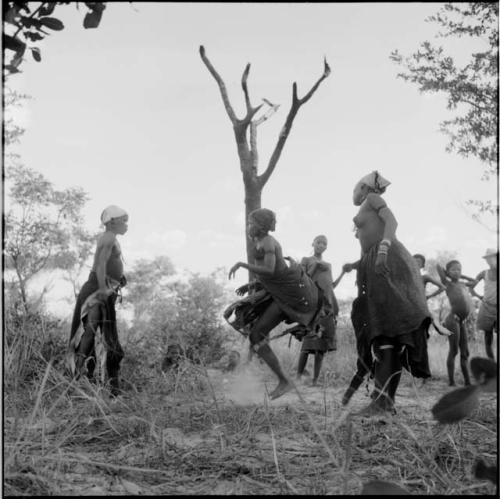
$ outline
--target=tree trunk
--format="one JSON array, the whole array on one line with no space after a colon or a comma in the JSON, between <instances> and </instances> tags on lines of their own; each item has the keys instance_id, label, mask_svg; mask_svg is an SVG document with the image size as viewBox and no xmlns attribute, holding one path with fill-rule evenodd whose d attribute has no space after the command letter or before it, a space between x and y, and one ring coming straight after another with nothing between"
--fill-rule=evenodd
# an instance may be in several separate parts
<instances>
[{"instance_id":1,"label":"tree trunk","mask_svg":"<svg viewBox=\"0 0 500 499\"><path fill-rule=\"evenodd\" d=\"M261 199L262 189L257 185L255 183L245 182L245 217L244 226L246 237L246 244L247 262L251 264L255 264L253 253L254 244L248 235L247 230L248 216L253 210L261 208ZM249 282L255 278L255 274L249 271Z\"/></svg>"},{"instance_id":2,"label":"tree trunk","mask_svg":"<svg viewBox=\"0 0 500 499\"><path fill-rule=\"evenodd\" d=\"M16 273L17 273L20 290L23 307L26 314L26 316L29 312L29 307L27 298L26 287L26 283L25 281L16 267Z\"/></svg>"}]
</instances>

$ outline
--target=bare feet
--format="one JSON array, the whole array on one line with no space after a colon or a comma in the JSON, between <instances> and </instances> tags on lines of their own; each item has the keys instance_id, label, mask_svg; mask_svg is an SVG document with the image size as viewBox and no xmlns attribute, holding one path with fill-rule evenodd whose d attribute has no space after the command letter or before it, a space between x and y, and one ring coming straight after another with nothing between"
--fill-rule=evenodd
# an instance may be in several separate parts
<instances>
[{"instance_id":1,"label":"bare feet","mask_svg":"<svg viewBox=\"0 0 500 499\"><path fill-rule=\"evenodd\" d=\"M278 385L270 394L270 399L275 399L281 396L292 389L293 387L292 383L290 381L286 380L287 381L280 381Z\"/></svg>"}]
</instances>

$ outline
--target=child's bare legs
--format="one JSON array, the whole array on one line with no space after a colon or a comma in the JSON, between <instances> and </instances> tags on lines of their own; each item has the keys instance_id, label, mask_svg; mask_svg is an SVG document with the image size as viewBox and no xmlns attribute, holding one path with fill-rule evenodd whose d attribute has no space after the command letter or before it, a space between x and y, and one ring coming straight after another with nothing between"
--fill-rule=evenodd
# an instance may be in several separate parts
<instances>
[{"instance_id":1,"label":"child's bare legs","mask_svg":"<svg viewBox=\"0 0 500 499\"><path fill-rule=\"evenodd\" d=\"M317 382L321 369L324 353L322 352L317 351L315 354L314 373L313 381L312 382L312 383L314 387L317 383Z\"/></svg>"},{"instance_id":2,"label":"child's bare legs","mask_svg":"<svg viewBox=\"0 0 500 499\"><path fill-rule=\"evenodd\" d=\"M447 367L449 383L449 386L455 386L454 376L455 364L455 358L458 353L458 346L460 333L460 329L458 324L456 320L451 313L446 319L444 326L453 333L451 336L448 336L449 350L447 358Z\"/></svg>"},{"instance_id":3,"label":"child's bare legs","mask_svg":"<svg viewBox=\"0 0 500 499\"><path fill-rule=\"evenodd\" d=\"M460 326L460 336L459 340L460 354L460 363L465 385L466 386L470 385L470 377L468 367L468 359L469 355L467 333L467 328L464 321L461 321Z\"/></svg>"},{"instance_id":4,"label":"child's bare legs","mask_svg":"<svg viewBox=\"0 0 500 499\"><path fill-rule=\"evenodd\" d=\"M292 385L281 369L278 359L267 343L262 343L273 328L277 326L285 318L277 304L273 300L252 328L249 339L251 344L255 346L256 354L265 362L278 378L279 382L277 386L269 396L273 399L279 397L292 388Z\"/></svg>"},{"instance_id":5,"label":"child's bare legs","mask_svg":"<svg viewBox=\"0 0 500 499\"><path fill-rule=\"evenodd\" d=\"M492 329L490 330L484 330L484 336L485 348L486 354L489 359L494 360L494 356L492 347L493 339L493 331Z\"/></svg>"}]
</instances>

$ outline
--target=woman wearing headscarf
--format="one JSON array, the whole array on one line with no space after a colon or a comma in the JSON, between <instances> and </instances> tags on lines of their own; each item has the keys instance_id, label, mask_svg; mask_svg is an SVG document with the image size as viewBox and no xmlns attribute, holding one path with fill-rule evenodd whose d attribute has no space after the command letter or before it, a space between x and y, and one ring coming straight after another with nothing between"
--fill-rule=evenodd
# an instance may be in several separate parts
<instances>
[{"instance_id":1,"label":"woman wearing headscarf","mask_svg":"<svg viewBox=\"0 0 500 499\"><path fill-rule=\"evenodd\" d=\"M126 234L128 227L128 213L117 205L110 205L101 213L101 222L106 230L98 236L92 269L86 282L79 291L74 310L67 356L67 362L72 375L79 379L85 373L89 379L93 379L97 360L105 368L112 396L120 394L119 377L120 363L124 355L118 336L116 321L115 303L120 289L127 283L123 271L123 258L117 236ZM101 334L97 335L99 329Z\"/></svg>"},{"instance_id":2,"label":"woman wearing headscarf","mask_svg":"<svg viewBox=\"0 0 500 499\"><path fill-rule=\"evenodd\" d=\"M343 270L357 269L358 296L352 306L352 321L355 328L360 329L356 333L359 351L373 351L375 356L374 370L375 388L371 403L360 413L367 415L388 411L394 412L395 395L400 379L403 366L415 377L430 378L427 349L427 331L431 321L431 316L427 306L423 285L416 262L396 236L397 221L382 196L390 182L380 175L376 170L358 181L353 192L353 204L361 208L354 219L356 229L355 235L359 240L361 248L361 259L353 264L346 264Z\"/></svg>"},{"instance_id":3,"label":"woman wearing headscarf","mask_svg":"<svg viewBox=\"0 0 500 499\"><path fill-rule=\"evenodd\" d=\"M274 212L268 209L262 208L249 213L247 231L254 244L253 253L255 263L238 262L230 269L229 279L233 278L238 268L244 268L255 274L257 283L272 297L262 304L258 316L252 323L250 327L249 336L251 347L278 377L279 383L269 396L273 399L279 397L292 388L292 384L283 372L276 356L268 344L268 336L272 329L284 320L289 323L296 322L306 327L312 327L317 318L321 302L318 288L301 266L291 260L289 266L285 261L280 243L268 233L275 230L276 220ZM239 295L247 291L251 287L255 287L255 283L238 288Z\"/></svg>"}]
</instances>

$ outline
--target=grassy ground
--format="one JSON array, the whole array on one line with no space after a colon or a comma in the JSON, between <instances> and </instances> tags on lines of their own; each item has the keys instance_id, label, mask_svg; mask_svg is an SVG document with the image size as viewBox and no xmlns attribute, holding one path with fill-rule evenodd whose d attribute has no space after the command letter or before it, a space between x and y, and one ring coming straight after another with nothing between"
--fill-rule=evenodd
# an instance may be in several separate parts
<instances>
[{"instance_id":1,"label":"grassy ground","mask_svg":"<svg viewBox=\"0 0 500 499\"><path fill-rule=\"evenodd\" d=\"M123 396L110 400L106 389L82 381L71 385L59 367L40 366L28 382L4 384L4 491L5 495L241 494L359 494L364 483L372 479L388 480L405 488L412 494L495 494L495 488L490 482L475 480L471 471L476 458L481 457L489 464L497 463L497 394L481 395L481 405L471 417L456 425L440 425L433 421L430 408L448 389L445 374L446 338L431 337L429 348L433 379L423 386L407 374L403 376L397 402L398 415L380 420L362 420L351 414L368 402L366 386L361 386L346 409L340 405L340 399L355 368L353 334L346 327L340 327L338 351L326 356L320 386L311 388L307 381L275 401L269 401L264 393L276 384L268 370L256 358L233 373L224 373L218 369L183 364L178 372L166 375L133 361L131 351L122 364L127 389ZM300 346L294 339L288 348L288 337L272 342L287 372L294 373ZM471 356L483 355L482 341L471 343ZM241 342L242 360L246 359L246 345Z\"/></svg>"}]
</instances>

